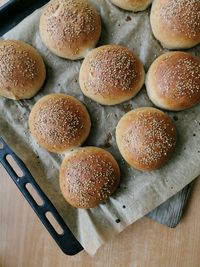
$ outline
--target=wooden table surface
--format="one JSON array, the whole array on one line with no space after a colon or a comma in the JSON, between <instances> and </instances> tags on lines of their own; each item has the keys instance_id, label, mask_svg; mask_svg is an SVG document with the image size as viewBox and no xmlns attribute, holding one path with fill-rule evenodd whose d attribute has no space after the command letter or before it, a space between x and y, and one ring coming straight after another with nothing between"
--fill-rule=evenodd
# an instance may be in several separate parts
<instances>
[{"instance_id":1,"label":"wooden table surface","mask_svg":"<svg viewBox=\"0 0 200 267\"><path fill-rule=\"evenodd\" d=\"M5 172L0 165L0 267L80 267L103 267L186 267L200 267L200 180L197 179L181 223L174 229L170 229L146 218L139 220L107 244L100 248L96 255L92 258L88 255L84 251L73 257L64 255L57 246L22 196L14 184Z\"/></svg>"}]
</instances>

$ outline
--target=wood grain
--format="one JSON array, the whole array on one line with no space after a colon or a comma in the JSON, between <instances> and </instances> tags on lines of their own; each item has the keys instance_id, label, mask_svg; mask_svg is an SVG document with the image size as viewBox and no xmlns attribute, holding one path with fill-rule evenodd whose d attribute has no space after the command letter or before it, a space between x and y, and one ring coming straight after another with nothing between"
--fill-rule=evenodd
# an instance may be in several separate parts
<instances>
[{"instance_id":1,"label":"wood grain","mask_svg":"<svg viewBox=\"0 0 200 267\"><path fill-rule=\"evenodd\" d=\"M0 166L0 267L61 267L65 266L70 267L158 267L200 267L200 255L199 251L200 245L200 211L199 207L200 199L200 180L198 179L195 185L187 207L187 211L177 228L171 229L157 223L147 218L143 218L128 228L122 233L101 248L99 250L93 259L83 251L77 255L72 257L63 254L49 235L14 184L4 171Z\"/></svg>"}]
</instances>

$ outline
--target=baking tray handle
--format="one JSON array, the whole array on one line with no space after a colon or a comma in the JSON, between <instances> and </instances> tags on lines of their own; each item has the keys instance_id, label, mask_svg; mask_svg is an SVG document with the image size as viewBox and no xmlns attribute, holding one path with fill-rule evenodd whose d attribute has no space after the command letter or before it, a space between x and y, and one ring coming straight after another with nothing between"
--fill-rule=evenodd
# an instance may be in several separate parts
<instances>
[{"instance_id":1,"label":"baking tray handle","mask_svg":"<svg viewBox=\"0 0 200 267\"><path fill-rule=\"evenodd\" d=\"M52 203L41 189L27 168L22 160L15 154L5 142L2 137L0 139L0 162L8 173L26 199L41 221L63 252L68 255L75 255L83 249L79 242L74 236ZM26 187L29 182L38 194L43 201L43 205L38 205ZM46 216L47 212L50 212L59 225L62 229L62 234L59 234L54 228ZM8 161L7 158L8 155L10 155L21 169L23 173L22 177L18 176Z\"/></svg>"}]
</instances>

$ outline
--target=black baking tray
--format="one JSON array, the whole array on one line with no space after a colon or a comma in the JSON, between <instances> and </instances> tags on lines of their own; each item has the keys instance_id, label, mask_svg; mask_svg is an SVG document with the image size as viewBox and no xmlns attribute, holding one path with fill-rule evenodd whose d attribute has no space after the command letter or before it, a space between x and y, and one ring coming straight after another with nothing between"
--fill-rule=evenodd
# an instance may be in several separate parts
<instances>
[{"instance_id":1,"label":"black baking tray","mask_svg":"<svg viewBox=\"0 0 200 267\"><path fill-rule=\"evenodd\" d=\"M65 253L69 255L74 255L81 251L83 248L73 235L55 208L48 198L44 193L20 158L14 153L4 141L3 139L0 139L0 143L4 144L2 149L0 146L0 161L11 177L21 192L27 200L42 222L51 235L62 250ZM48 2L47 0L11 0L4 5L0 7L0 36L1 36L16 25L22 20L36 9L42 6ZM160 223L172 228L176 227L180 220L192 185L190 184L170 199L154 210L146 216ZM25 187L26 183L31 183L32 185L43 200L44 205L39 207ZM23 177L19 179L7 160L6 159L7 153L12 156L24 173ZM58 234L47 219L45 215L47 211L51 212L63 230L64 234L60 235Z\"/></svg>"},{"instance_id":2,"label":"black baking tray","mask_svg":"<svg viewBox=\"0 0 200 267\"><path fill-rule=\"evenodd\" d=\"M0 36L1 36L16 25L27 16L32 13L32 12L38 8L39 8L48 2L47 0L9 0L7 3L0 7Z\"/></svg>"},{"instance_id":3,"label":"black baking tray","mask_svg":"<svg viewBox=\"0 0 200 267\"><path fill-rule=\"evenodd\" d=\"M8 1L4 3L4 4L0 6L0 12L4 12L8 9L14 4L16 3L16 0L8 0Z\"/></svg>"},{"instance_id":4,"label":"black baking tray","mask_svg":"<svg viewBox=\"0 0 200 267\"><path fill-rule=\"evenodd\" d=\"M23 161L15 154L5 142L2 137L0 140L0 162L3 166L16 185L28 202L50 234L64 253L70 255L74 255L83 250L82 246L80 244L74 236L62 218L59 214L54 206L38 185L28 169L25 165ZM47 212L50 212L62 230L62 234L59 234L54 228L46 216ZM37 203L26 186L27 184L31 184L34 189L37 193L42 201L42 205L38 205ZM19 177L8 160L7 161L8 155L11 156L14 161L22 171L23 175Z\"/></svg>"}]
</instances>

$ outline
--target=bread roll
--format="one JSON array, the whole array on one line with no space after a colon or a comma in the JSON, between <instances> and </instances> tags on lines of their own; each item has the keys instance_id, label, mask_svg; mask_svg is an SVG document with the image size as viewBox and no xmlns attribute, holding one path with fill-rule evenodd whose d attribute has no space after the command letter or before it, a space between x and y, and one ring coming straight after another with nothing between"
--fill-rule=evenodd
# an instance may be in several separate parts
<instances>
[{"instance_id":1,"label":"bread roll","mask_svg":"<svg viewBox=\"0 0 200 267\"><path fill-rule=\"evenodd\" d=\"M41 16L40 21L40 32L41 38L44 44L48 47L50 51L58 56L68 59L74 60L82 58L88 53L88 51L95 47L100 37L101 31L101 20L99 15L95 8L85 0L51 0L44 9Z\"/></svg>"},{"instance_id":2,"label":"bread roll","mask_svg":"<svg viewBox=\"0 0 200 267\"><path fill-rule=\"evenodd\" d=\"M31 46L21 41L13 40L0 40L0 96L15 100L24 99L29 99L33 97L41 88L45 80L46 74L45 66L42 58L36 50Z\"/></svg>"},{"instance_id":3,"label":"bread roll","mask_svg":"<svg viewBox=\"0 0 200 267\"><path fill-rule=\"evenodd\" d=\"M160 168L170 157L175 148L176 144L176 129L169 116L157 109L148 107L143 108L139 108L129 112L122 117L117 126L116 131L116 139L118 147L123 157L130 165L136 169L143 171L149 171Z\"/></svg>"},{"instance_id":4,"label":"bread roll","mask_svg":"<svg viewBox=\"0 0 200 267\"><path fill-rule=\"evenodd\" d=\"M142 64L135 54L127 48L121 46L115 45L107 45L100 47L93 50L89 53L83 62L80 71L79 81L82 92L88 97L97 102L104 105L115 105L130 99L136 95L142 87L144 83L144 75L145 77L144 69Z\"/></svg>"},{"instance_id":5,"label":"bread roll","mask_svg":"<svg viewBox=\"0 0 200 267\"><path fill-rule=\"evenodd\" d=\"M125 10L137 12L138 11L142 11L146 9L150 4L153 1L151 0L111 0L112 3L117 6Z\"/></svg>"},{"instance_id":6,"label":"bread roll","mask_svg":"<svg viewBox=\"0 0 200 267\"><path fill-rule=\"evenodd\" d=\"M149 70L147 75L146 82L146 86L149 97L154 104L159 107L164 109L177 111L186 109L191 107L200 102L200 59L190 54L184 52L180 52L169 52L159 57L154 61Z\"/></svg>"},{"instance_id":7,"label":"bread roll","mask_svg":"<svg viewBox=\"0 0 200 267\"><path fill-rule=\"evenodd\" d=\"M154 0L152 6L150 20L154 36L161 42L163 46L169 49L183 49L190 48L200 43L200 0Z\"/></svg>"},{"instance_id":8,"label":"bread roll","mask_svg":"<svg viewBox=\"0 0 200 267\"><path fill-rule=\"evenodd\" d=\"M29 127L31 133L38 143L40 145L47 150L52 152L59 153L63 153L73 148L81 145L85 141L89 134L91 125L90 118L88 113L84 105L80 101L73 97L68 95L62 94L50 94L40 99L33 107L29 117Z\"/></svg>"},{"instance_id":9,"label":"bread roll","mask_svg":"<svg viewBox=\"0 0 200 267\"><path fill-rule=\"evenodd\" d=\"M106 201L111 194L115 191L119 183L120 177L120 170L118 165L116 161L112 155L108 152L102 149L95 147L85 147L77 149L66 156L61 166L60 171L60 185L61 191L65 199L73 206L78 208L82 208L86 209L95 207L99 204Z\"/></svg>"}]
</instances>

